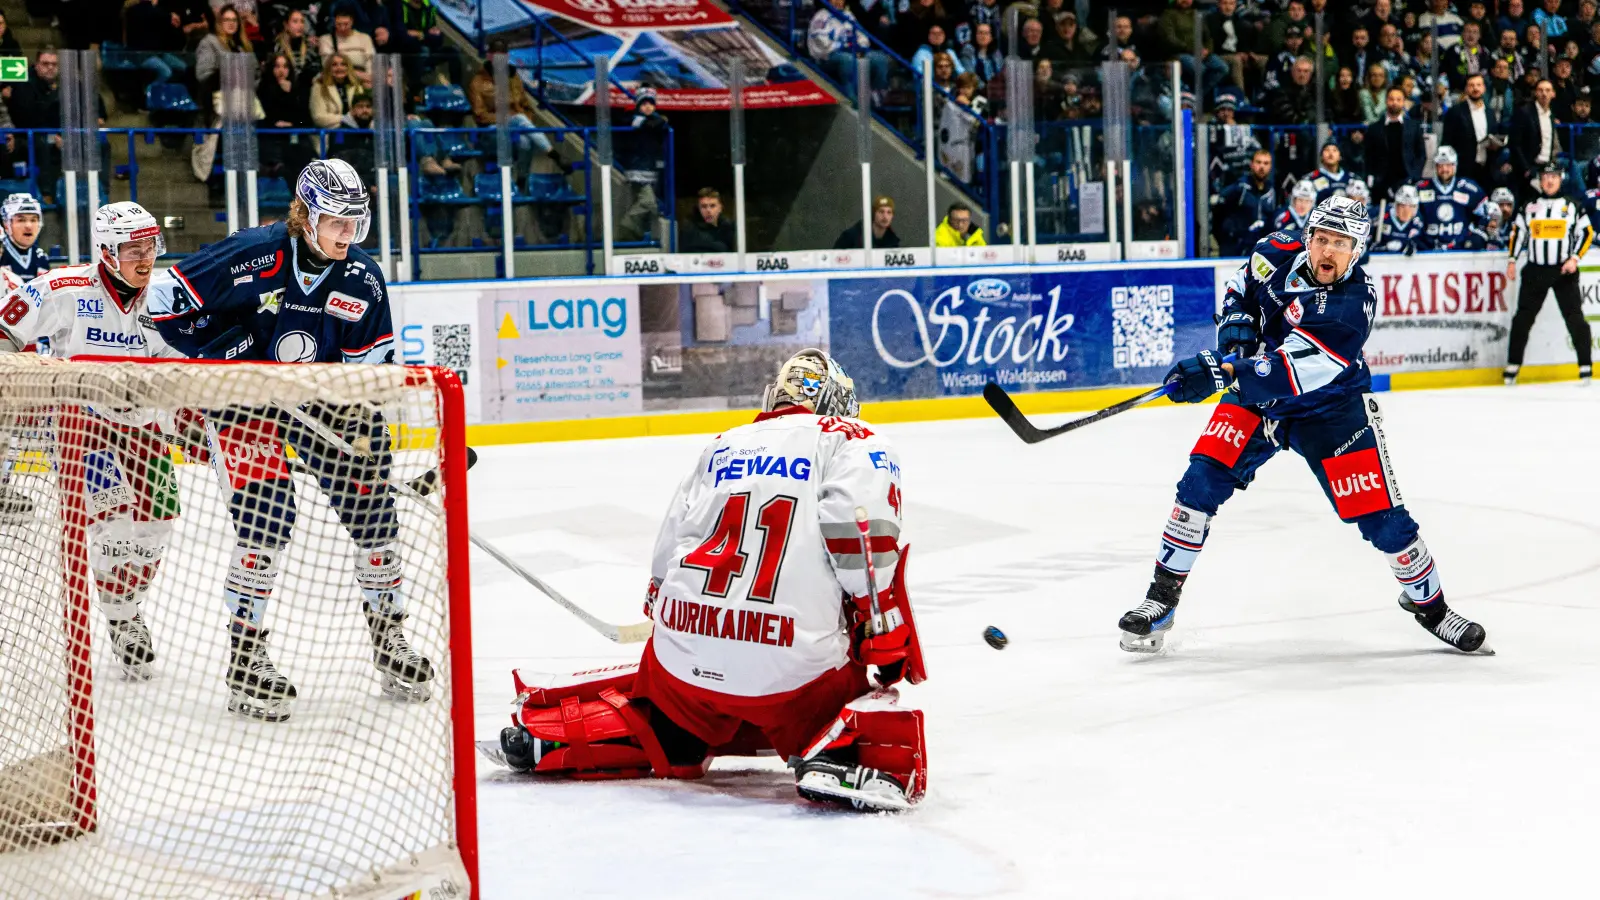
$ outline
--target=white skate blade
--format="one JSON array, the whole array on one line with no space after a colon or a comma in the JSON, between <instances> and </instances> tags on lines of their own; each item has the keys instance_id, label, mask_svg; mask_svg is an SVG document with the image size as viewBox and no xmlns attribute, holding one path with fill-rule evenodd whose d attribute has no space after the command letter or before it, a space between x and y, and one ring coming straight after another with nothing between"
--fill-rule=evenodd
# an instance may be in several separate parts
<instances>
[{"instance_id":1,"label":"white skate blade","mask_svg":"<svg viewBox=\"0 0 1600 900\"><path fill-rule=\"evenodd\" d=\"M797 788L803 797L812 800L811 794L846 801L857 810L886 811L904 811L910 809L912 805L903 794L886 790L866 791L843 786L836 778L821 772L811 772L801 777L797 782Z\"/></svg>"},{"instance_id":2,"label":"white skate blade","mask_svg":"<svg viewBox=\"0 0 1600 900\"><path fill-rule=\"evenodd\" d=\"M1478 655L1493 656L1497 655L1495 650L1485 641L1477 650L1471 652L1469 655Z\"/></svg>"},{"instance_id":3,"label":"white skate blade","mask_svg":"<svg viewBox=\"0 0 1600 900\"><path fill-rule=\"evenodd\" d=\"M516 771L509 763L499 740L478 740L475 745L480 755L499 766L512 771Z\"/></svg>"},{"instance_id":4,"label":"white skate blade","mask_svg":"<svg viewBox=\"0 0 1600 900\"><path fill-rule=\"evenodd\" d=\"M232 692L230 696L228 707L229 711L248 717L268 722L282 722L290 717L292 701L287 699L270 700L250 697L238 692Z\"/></svg>"},{"instance_id":5,"label":"white skate blade","mask_svg":"<svg viewBox=\"0 0 1600 900\"><path fill-rule=\"evenodd\" d=\"M1118 645L1125 651L1135 653L1156 653L1163 650L1165 631L1155 631L1148 635L1139 635L1123 631Z\"/></svg>"},{"instance_id":6,"label":"white skate blade","mask_svg":"<svg viewBox=\"0 0 1600 900\"><path fill-rule=\"evenodd\" d=\"M408 683L400 680L391 674L385 673L380 673L381 690L387 698L404 703L418 703L427 702L431 697L431 682Z\"/></svg>"}]
</instances>

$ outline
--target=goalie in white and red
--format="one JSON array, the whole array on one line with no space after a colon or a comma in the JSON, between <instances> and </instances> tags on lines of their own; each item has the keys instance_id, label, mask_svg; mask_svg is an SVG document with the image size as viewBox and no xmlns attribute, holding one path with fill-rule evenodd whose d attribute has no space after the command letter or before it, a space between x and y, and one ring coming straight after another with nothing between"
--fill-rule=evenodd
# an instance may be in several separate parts
<instances>
[{"instance_id":1,"label":"goalie in white and red","mask_svg":"<svg viewBox=\"0 0 1600 900\"><path fill-rule=\"evenodd\" d=\"M898 707L897 681L923 681L925 671L905 584L906 546L901 546L901 466L891 444L858 419L853 383L821 350L804 350L782 366L754 422L731 429L711 442L677 490L657 539L647 609L656 627L639 663L532 687L516 674L519 707L493 755L517 769L576 778L701 777L714 757L774 751L793 765L800 796L867 809L905 809L923 796L927 776L921 711ZM876 667L877 686L868 679L868 666ZM868 591L878 595L876 617Z\"/></svg>"}]
</instances>

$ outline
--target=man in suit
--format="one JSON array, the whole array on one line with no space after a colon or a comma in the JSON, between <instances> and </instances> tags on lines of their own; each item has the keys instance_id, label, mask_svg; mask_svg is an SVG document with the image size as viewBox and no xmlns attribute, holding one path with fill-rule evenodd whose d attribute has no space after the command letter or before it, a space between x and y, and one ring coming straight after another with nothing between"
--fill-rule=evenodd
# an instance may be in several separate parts
<instances>
[{"instance_id":1,"label":"man in suit","mask_svg":"<svg viewBox=\"0 0 1600 900\"><path fill-rule=\"evenodd\" d=\"M1510 150L1512 165L1512 189L1517 195L1519 207L1532 199L1536 194L1535 182L1542 166L1555 160L1560 150L1558 128L1559 122L1550 107L1556 93L1550 80L1539 80L1534 91L1534 102L1518 108L1512 115Z\"/></svg>"},{"instance_id":2,"label":"man in suit","mask_svg":"<svg viewBox=\"0 0 1600 900\"><path fill-rule=\"evenodd\" d=\"M1503 145L1498 136L1501 124L1485 102L1485 80L1483 74L1474 74L1467 77L1462 101L1451 106L1443 116L1443 128L1442 143L1454 149L1460 161L1460 174L1480 185L1489 184L1487 163Z\"/></svg>"},{"instance_id":3,"label":"man in suit","mask_svg":"<svg viewBox=\"0 0 1600 900\"><path fill-rule=\"evenodd\" d=\"M1387 200L1399 186L1420 180L1426 152L1420 123L1406 114L1404 91L1392 87L1386 94L1386 111L1383 117L1367 125L1364 135L1365 155L1367 174L1372 180L1374 197Z\"/></svg>"}]
</instances>

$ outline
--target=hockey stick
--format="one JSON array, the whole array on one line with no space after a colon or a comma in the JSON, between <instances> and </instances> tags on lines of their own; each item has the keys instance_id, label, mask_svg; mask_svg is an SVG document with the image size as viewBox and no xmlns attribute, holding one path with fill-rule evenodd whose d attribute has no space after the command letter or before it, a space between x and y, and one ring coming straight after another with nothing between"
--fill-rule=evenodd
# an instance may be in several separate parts
<instances>
[{"instance_id":1,"label":"hockey stick","mask_svg":"<svg viewBox=\"0 0 1600 900\"><path fill-rule=\"evenodd\" d=\"M480 535L469 531L468 536L470 541L513 573L608 639L616 643L638 643L649 639L653 626L650 620L635 624L619 625L605 622L566 598L552 587L525 569ZM372 457L371 451L360 450L316 418L295 407L280 407L291 416L331 446L350 455L366 458ZM392 485L402 493L421 500L437 487L438 471L432 470L408 482L396 482ZM476 462L476 454L468 447L468 467Z\"/></svg>"},{"instance_id":2,"label":"hockey stick","mask_svg":"<svg viewBox=\"0 0 1600 900\"><path fill-rule=\"evenodd\" d=\"M1165 384L1086 416L1052 428L1042 429L1034 425L1019 409L1010 395L996 383L990 382L984 388L983 397L1001 419L1026 443L1033 444L1095 423L1171 394L1174 384ZM1239 357L1235 354L1225 357L1223 363L1236 363Z\"/></svg>"}]
</instances>

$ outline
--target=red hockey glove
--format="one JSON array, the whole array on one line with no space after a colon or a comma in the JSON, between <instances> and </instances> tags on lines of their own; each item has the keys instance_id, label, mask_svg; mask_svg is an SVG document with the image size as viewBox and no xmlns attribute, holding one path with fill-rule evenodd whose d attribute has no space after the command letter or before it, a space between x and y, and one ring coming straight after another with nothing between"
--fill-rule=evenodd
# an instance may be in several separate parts
<instances>
[{"instance_id":1,"label":"red hockey glove","mask_svg":"<svg viewBox=\"0 0 1600 900\"><path fill-rule=\"evenodd\" d=\"M646 596L643 603L643 611L646 619L653 619L653 608L658 598L662 579L658 578L652 577L648 586Z\"/></svg>"},{"instance_id":2,"label":"red hockey glove","mask_svg":"<svg viewBox=\"0 0 1600 900\"><path fill-rule=\"evenodd\" d=\"M852 656L859 664L878 667L877 680L883 686L894 684L904 677L905 663L912 650L913 632L895 602L892 589L879 594L880 615L874 620L871 613L869 599L865 596L850 598L852 621Z\"/></svg>"}]
</instances>

